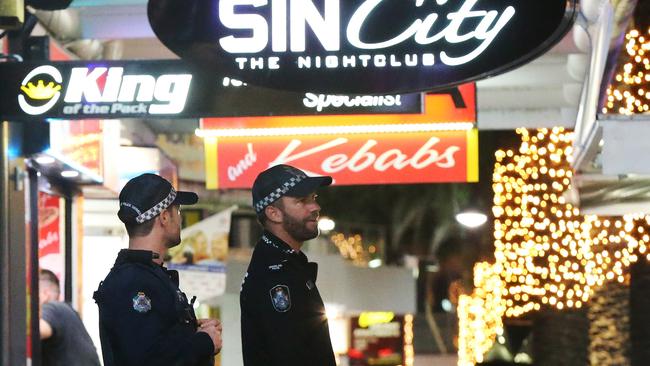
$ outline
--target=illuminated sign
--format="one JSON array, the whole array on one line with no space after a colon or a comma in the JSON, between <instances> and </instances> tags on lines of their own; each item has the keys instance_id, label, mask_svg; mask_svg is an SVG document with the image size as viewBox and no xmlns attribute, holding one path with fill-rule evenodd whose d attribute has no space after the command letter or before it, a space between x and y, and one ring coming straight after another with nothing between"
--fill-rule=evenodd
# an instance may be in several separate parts
<instances>
[{"instance_id":1,"label":"illuminated sign","mask_svg":"<svg viewBox=\"0 0 650 366\"><path fill-rule=\"evenodd\" d=\"M62 90L64 80L61 72L53 66L43 65L35 68L23 78L20 88L23 93L18 95L18 103L23 112L30 115L43 115L54 107L64 92L62 111L63 115L97 115L130 114L147 115L176 114L183 111L192 79L192 74L162 74L157 77L147 74L136 74L124 75L124 67L71 67L65 81L66 88Z\"/></svg>"},{"instance_id":2,"label":"illuminated sign","mask_svg":"<svg viewBox=\"0 0 650 366\"><path fill-rule=\"evenodd\" d=\"M343 109L362 106L362 107L373 106L398 106L402 104L401 97L400 95L376 96L354 96L314 94L312 93L306 93L302 104L307 108L313 108L320 112L329 108L336 111Z\"/></svg>"},{"instance_id":3,"label":"illuminated sign","mask_svg":"<svg viewBox=\"0 0 650 366\"><path fill-rule=\"evenodd\" d=\"M65 120L96 118L107 119L137 117L157 117L180 118L263 116L373 114L381 113L402 114L420 113L422 109L422 97L419 93L380 95L350 95L279 91L247 85L239 81L213 73L179 60L141 61L50 62L46 64L16 63L0 63L0 117L16 119L33 119L60 118Z\"/></svg>"},{"instance_id":4,"label":"illuminated sign","mask_svg":"<svg viewBox=\"0 0 650 366\"><path fill-rule=\"evenodd\" d=\"M50 130L50 147L48 153L56 156L67 163L78 167L82 167L86 169L86 173L91 173L100 180L103 176L104 160L105 158L103 149L104 139L104 130L103 121L90 119L77 121L57 120L49 122Z\"/></svg>"},{"instance_id":5,"label":"illuminated sign","mask_svg":"<svg viewBox=\"0 0 650 366\"><path fill-rule=\"evenodd\" d=\"M358 325L363 328L367 328L372 325L379 324L383 324L391 322L395 318L395 314L392 312L364 312L359 315Z\"/></svg>"},{"instance_id":6,"label":"illuminated sign","mask_svg":"<svg viewBox=\"0 0 650 366\"><path fill-rule=\"evenodd\" d=\"M226 135L234 128L245 129L251 134L255 134L255 129L272 128L280 129L297 128L303 128L307 126L324 126L330 128L334 126L352 126L426 124L452 122L470 122L475 123L477 119L476 108L476 84L470 83L436 93L431 93L424 95L424 104L422 110L415 113L364 115L345 116L331 115L296 116L246 117L206 118L201 119L201 128L208 130L222 130ZM333 107L337 110L331 113L341 113L330 97L319 97L320 106L325 111L330 111ZM340 103L351 99L338 99ZM318 102L314 102L317 110L319 106ZM404 104L404 96L400 99Z\"/></svg>"},{"instance_id":7,"label":"illuminated sign","mask_svg":"<svg viewBox=\"0 0 650 366\"><path fill-rule=\"evenodd\" d=\"M64 255L65 250L64 245L64 238L65 232L63 227L64 223L64 211L61 197L38 191L38 246L39 266L53 271L61 281L64 281L65 272L64 270L65 266Z\"/></svg>"},{"instance_id":8,"label":"illuminated sign","mask_svg":"<svg viewBox=\"0 0 650 366\"><path fill-rule=\"evenodd\" d=\"M392 366L413 364L411 343L412 335L412 315L395 315L391 313L371 313L371 317L377 317L376 321L367 322L369 313L363 313L358 317L351 317L350 322L350 348L347 354L350 366L375 365L381 365Z\"/></svg>"},{"instance_id":9,"label":"illuminated sign","mask_svg":"<svg viewBox=\"0 0 650 366\"><path fill-rule=\"evenodd\" d=\"M289 164L299 167L310 174L334 176L334 184L343 185L368 184L398 184L436 182L473 182L478 180L478 139L476 129L466 131L406 132L362 134L239 137L219 138L205 138L206 166L206 181L208 189L250 188L257 174L271 166L279 164Z\"/></svg>"},{"instance_id":10,"label":"illuminated sign","mask_svg":"<svg viewBox=\"0 0 650 366\"><path fill-rule=\"evenodd\" d=\"M174 52L203 66L236 76L253 84L289 90L329 93L384 93L445 88L507 71L531 60L550 48L568 32L576 14L576 0L520 1L516 0L241 0L149 0L149 20L158 38Z\"/></svg>"}]
</instances>

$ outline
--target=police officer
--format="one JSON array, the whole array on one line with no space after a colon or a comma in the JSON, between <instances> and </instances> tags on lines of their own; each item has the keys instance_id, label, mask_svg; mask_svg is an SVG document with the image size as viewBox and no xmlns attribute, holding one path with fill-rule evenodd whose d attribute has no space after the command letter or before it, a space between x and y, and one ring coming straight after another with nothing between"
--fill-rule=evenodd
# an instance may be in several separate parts
<instances>
[{"instance_id":1,"label":"police officer","mask_svg":"<svg viewBox=\"0 0 650 366\"><path fill-rule=\"evenodd\" d=\"M240 298L244 366L336 366L323 302L316 286L317 264L310 262L301 250L304 241L315 238L318 234L317 222L320 209L314 193L318 187L331 185L332 177L308 177L303 171L287 165L277 165L259 174L252 188L253 204L264 231L254 250L242 287Z\"/></svg>"},{"instance_id":2,"label":"police officer","mask_svg":"<svg viewBox=\"0 0 650 366\"><path fill-rule=\"evenodd\" d=\"M120 250L113 268L93 296L99 307L100 338L105 366L139 366L154 365L177 366L213 366L213 354L218 353L221 347L221 324L213 319L196 319L192 305L178 286L178 273L161 266L167 249L180 244L180 228L181 224L180 205L195 204L198 200L197 194L190 192L176 191L167 180L155 174L143 174L129 181L119 195L120 208L117 216L125 224L129 237L129 249Z\"/></svg>"}]
</instances>

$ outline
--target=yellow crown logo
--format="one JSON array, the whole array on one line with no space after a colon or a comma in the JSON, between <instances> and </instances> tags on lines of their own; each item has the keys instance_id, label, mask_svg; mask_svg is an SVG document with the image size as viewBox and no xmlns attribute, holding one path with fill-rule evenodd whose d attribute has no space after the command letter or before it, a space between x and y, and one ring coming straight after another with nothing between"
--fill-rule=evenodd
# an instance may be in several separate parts
<instances>
[{"instance_id":1,"label":"yellow crown logo","mask_svg":"<svg viewBox=\"0 0 650 366\"><path fill-rule=\"evenodd\" d=\"M38 80L37 85L35 85L30 81L26 86L24 85L21 86L21 90L29 97L34 100L45 100L50 99L61 89L61 85L55 84L54 82L50 82L45 86L43 80Z\"/></svg>"}]
</instances>

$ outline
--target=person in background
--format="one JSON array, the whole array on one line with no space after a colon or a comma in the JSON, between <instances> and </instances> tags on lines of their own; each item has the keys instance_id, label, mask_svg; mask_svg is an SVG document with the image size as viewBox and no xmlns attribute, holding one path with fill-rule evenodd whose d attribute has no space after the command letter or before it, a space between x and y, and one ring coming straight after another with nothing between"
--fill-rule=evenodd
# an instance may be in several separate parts
<instances>
[{"instance_id":1,"label":"person in background","mask_svg":"<svg viewBox=\"0 0 650 366\"><path fill-rule=\"evenodd\" d=\"M78 314L69 304L59 301L60 293L59 280L51 270L41 269L39 273L39 288L40 318L39 323L40 337L42 341L42 366L99 366L100 364L96 349Z\"/></svg>"},{"instance_id":2,"label":"person in background","mask_svg":"<svg viewBox=\"0 0 650 366\"><path fill-rule=\"evenodd\" d=\"M278 165L259 173L252 187L253 205L264 231L254 250L242 287L240 298L243 356L244 366L336 366L324 305L316 285L317 263L310 263L301 249L304 241L318 237L318 222L320 207L316 201L316 188L332 184L332 177L308 177L302 170L286 165Z\"/></svg>"},{"instance_id":3,"label":"person in background","mask_svg":"<svg viewBox=\"0 0 650 366\"><path fill-rule=\"evenodd\" d=\"M168 180L154 174L144 174L129 180L120 193L118 217L125 225L129 238L129 248L121 250L112 269L93 296L99 307L99 326L104 366L214 366L213 356L220 351L222 342L221 336L222 328L220 323L213 319L196 319L193 304L179 288L178 272L166 269L162 264L168 249L180 244L181 217L180 206L195 204L199 197L193 192L176 191Z\"/></svg>"}]
</instances>

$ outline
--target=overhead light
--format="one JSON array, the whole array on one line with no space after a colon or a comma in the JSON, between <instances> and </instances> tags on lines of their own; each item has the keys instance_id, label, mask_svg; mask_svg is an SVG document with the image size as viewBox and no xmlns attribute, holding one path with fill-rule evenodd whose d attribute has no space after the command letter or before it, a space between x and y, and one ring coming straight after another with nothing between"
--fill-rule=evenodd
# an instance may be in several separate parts
<instances>
[{"instance_id":1,"label":"overhead light","mask_svg":"<svg viewBox=\"0 0 650 366\"><path fill-rule=\"evenodd\" d=\"M440 269L439 265L431 264L426 266L426 271L434 273L439 271Z\"/></svg>"},{"instance_id":2,"label":"overhead light","mask_svg":"<svg viewBox=\"0 0 650 366\"><path fill-rule=\"evenodd\" d=\"M65 170L60 173L62 177L67 178L75 178L79 176L79 172L78 172L74 170Z\"/></svg>"},{"instance_id":3,"label":"overhead light","mask_svg":"<svg viewBox=\"0 0 650 366\"><path fill-rule=\"evenodd\" d=\"M60 152L52 149L48 149L45 153L49 156L54 157L65 169L60 175L67 178L74 178L83 175L84 180L88 181L89 180L99 183L104 183L104 178L96 172L72 160ZM67 174L71 174L70 177L62 174L66 171L74 171L74 173L64 173Z\"/></svg>"},{"instance_id":4,"label":"overhead light","mask_svg":"<svg viewBox=\"0 0 650 366\"><path fill-rule=\"evenodd\" d=\"M478 212L461 212L456 215L456 220L462 225L470 228L474 228L478 227L482 225L487 221L487 217L485 214Z\"/></svg>"},{"instance_id":5,"label":"overhead light","mask_svg":"<svg viewBox=\"0 0 650 366\"><path fill-rule=\"evenodd\" d=\"M35 158L35 161L40 165L47 165L52 164L56 161L53 157L46 155L42 155Z\"/></svg>"},{"instance_id":6,"label":"overhead light","mask_svg":"<svg viewBox=\"0 0 650 366\"><path fill-rule=\"evenodd\" d=\"M329 319L334 319L339 318L343 315L344 311L344 306L339 304L331 303L324 303L325 307L326 317Z\"/></svg>"},{"instance_id":7,"label":"overhead light","mask_svg":"<svg viewBox=\"0 0 650 366\"><path fill-rule=\"evenodd\" d=\"M528 353L524 352L520 352L515 355L514 360L516 363L525 364L533 364L533 360L531 356Z\"/></svg>"},{"instance_id":8,"label":"overhead light","mask_svg":"<svg viewBox=\"0 0 650 366\"><path fill-rule=\"evenodd\" d=\"M382 260L377 258L375 259L373 259L368 262L368 267L373 268L377 268L381 266L382 264Z\"/></svg>"},{"instance_id":9,"label":"overhead light","mask_svg":"<svg viewBox=\"0 0 650 366\"><path fill-rule=\"evenodd\" d=\"M320 231L324 233L328 233L329 232L335 228L335 223L332 219L325 217L319 219L318 223L318 227Z\"/></svg>"},{"instance_id":10,"label":"overhead light","mask_svg":"<svg viewBox=\"0 0 650 366\"><path fill-rule=\"evenodd\" d=\"M451 312L453 309L453 305L449 299L443 299L441 302L441 306L443 310L447 312Z\"/></svg>"}]
</instances>

